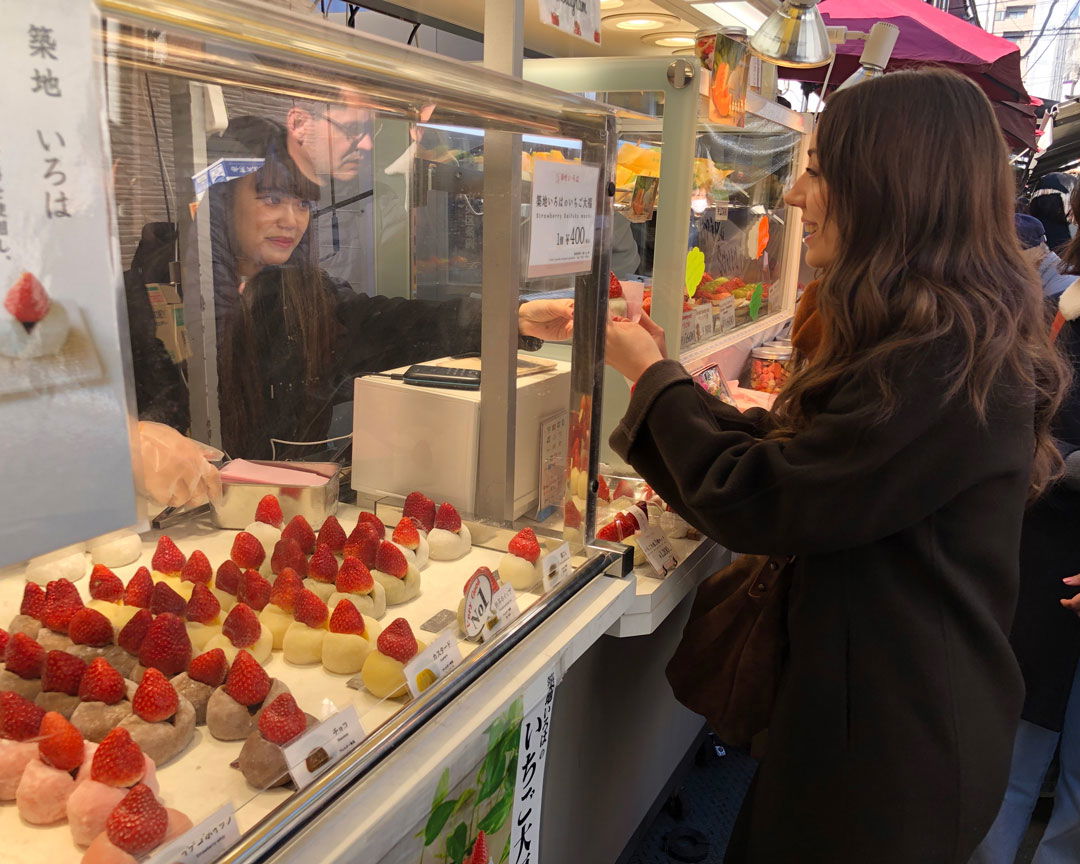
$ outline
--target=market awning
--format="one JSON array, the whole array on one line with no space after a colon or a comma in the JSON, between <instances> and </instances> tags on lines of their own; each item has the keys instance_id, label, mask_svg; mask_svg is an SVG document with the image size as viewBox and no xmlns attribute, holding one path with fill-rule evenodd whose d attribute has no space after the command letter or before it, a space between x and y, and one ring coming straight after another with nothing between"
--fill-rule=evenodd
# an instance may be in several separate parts
<instances>
[{"instance_id":1,"label":"market awning","mask_svg":"<svg viewBox=\"0 0 1080 864\"><path fill-rule=\"evenodd\" d=\"M828 26L846 26L849 30L866 32L879 20L898 25L900 32L888 69L893 70L933 63L948 66L973 78L992 100L1006 136L1014 146L1034 147L1036 134L1036 120L1032 103L1021 78L1019 48L1010 41L988 33L976 26L920 0L822 0L819 8ZM852 40L837 46L837 56L829 87L841 83L857 69L864 42ZM823 82L826 67L802 70L781 67L780 76L796 80Z\"/></svg>"}]
</instances>

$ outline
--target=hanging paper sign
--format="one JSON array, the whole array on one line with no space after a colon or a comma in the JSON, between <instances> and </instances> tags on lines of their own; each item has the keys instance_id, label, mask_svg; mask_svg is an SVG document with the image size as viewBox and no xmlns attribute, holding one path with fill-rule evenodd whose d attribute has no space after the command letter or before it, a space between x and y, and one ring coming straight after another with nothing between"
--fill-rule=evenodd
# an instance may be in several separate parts
<instances>
[{"instance_id":1,"label":"hanging paper sign","mask_svg":"<svg viewBox=\"0 0 1080 864\"><path fill-rule=\"evenodd\" d=\"M600 21L600 0L539 0L538 6L541 22L597 45L601 44Z\"/></svg>"},{"instance_id":2,"label":"hanging paper sign","mask_svg":"<svg viewBox=\"0 0 1080 864\"><path fill-rule=\"evenodd\" d=\"M129 339L118 318L123 289L108 186L110 167L102 102L101 64L95 62L103 32L100 17L92 0L0 0L0 67L3 71L5 124L0 155L0 397L0 486L9 492L0 503L0 566L135 524L137 519L121 344ZM43 460L49 477L62 478L62 487L42 480ZM72 429L78 429L78 446L72 446Z\"/></svg>"},{"instance_id":3,"label":"hanging paper sign","mask_svg":"<svg viewBox=\"0 0 1080 864\"><path fill-rule=\"evenodd\" d=\"M557 685L555 673L553 672L531 684L522 701L529 712L522 718L516 760L513 805L510 822L511 832L509 847L512 851L510 860L527 864L535 864L541 860L539 855L540 831L546 762L549 744L554 695ZM542 694L537 693L543 687Z\"/></svg>"},{"instance_id":4,"label":"hanging paper sign","mask_svg":"<svg viewBox=\"0 0 1080 864\"><path fill-rule=\"evenodd\" d=\"M599 166L536 160L533 169L530 216L531 229L528 278L589 272L592 266L596 213L596 200L600 171Z\"/></svg>"}]
</instances>

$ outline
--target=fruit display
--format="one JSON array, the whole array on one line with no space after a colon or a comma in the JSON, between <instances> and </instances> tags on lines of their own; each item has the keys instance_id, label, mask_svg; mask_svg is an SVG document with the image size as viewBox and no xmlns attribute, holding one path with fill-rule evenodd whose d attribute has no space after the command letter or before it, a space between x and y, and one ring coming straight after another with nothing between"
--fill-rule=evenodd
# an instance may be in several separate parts
<instances>
[{"instance_id":1,"label":"fruit display","mask_svg":"<svg viewBox=\"0 0 1080 864\"><path fill-rule=\"evenodd\" d=\"M281 802L290 780L280 761L280 746L312 726L316 710L355 704L367 731L393 716L408 697L403 668L432 638L418 629L441 604L452 611L460 604L462 580L479 568L504 568L519 591L540 592L540 557L555 545L526 528L486 547L474 545L470 528L453 505L414 491L400 511L344 508L318 526L297 518L285 524L273 495L262 499L245 531L204 531L195 526L143 539L137 560L116 568L98 564L78 585L62 577L24 584L0 583L0 659L0 798L16 802L8 818L34 825L59 825L34 838L58 864L132 859L181 832L227 800L244 803L245 825L251 825ZM131 766L115 786L90 776L88 763L99 747L121 753ZM581 430L587 428L588 404L580 407ZM477 647L461 638L463 655ZM39 732L56 742L39 746ZM385 619L388 603L396 614Z\"/></svg>"},{"instance_id":2,"label":"fruit display","mask_svg":"<svg viewBox=\"0 0 1080 864\"><path fill-rule=\"evenodd\" d=\"M751 350L749 377L750 387L755 390L773 394L779 393L787 381L792 351L790 346L764 345Z\"/></svg>"}]
</instances>

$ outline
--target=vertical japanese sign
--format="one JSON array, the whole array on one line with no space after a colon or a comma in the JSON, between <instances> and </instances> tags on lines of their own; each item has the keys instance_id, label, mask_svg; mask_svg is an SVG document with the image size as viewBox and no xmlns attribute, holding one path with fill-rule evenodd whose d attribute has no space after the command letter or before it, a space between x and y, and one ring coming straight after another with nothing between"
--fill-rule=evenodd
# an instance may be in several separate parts
<instances>
[{"instance_id":1,"label":"vertical japanese sign","mask_svg":"<svg viewBox=\"0 0 1080 864\"><path fill-rule=\"evenodd\" d=\"M540 20L544 23L597 45L601 44L600 23L600 0L538 0Z\"/></svg>"},{"instance_id":2,"label":"vertical japanese sign","mask_svg":"<svg viewBox=\"0 0 1080 864\"><path fill-rule=\"evenodd\" d=\"M128 343L118 319L123 302L108 184L109 167L100 70L94 56L102 25L92 0L0 0L0 57L5 83L0 101L6 119L0 135L0 423L0 484L7 492L0 501L0 566L135 523L136 518L121 342Z\"/></svg>"},{"instance_id":3,"label":"vertical japanese sign","mask_svg":"<svg viewBox=\"0 0 1080 864\"><path fill-rule=\"evenodd\" d=\"M596 213L596 200L600 170L598 166L538 159L534 161L530 215L531 230L528 269L528 278L586 272L591 269Z\"/></svg>"},{"instance_id":4,"label":"vertical japanese sign","mask_svg":"<svg viewBox=\"0 0 1080 864\"><path fill-rule=\"evenodd\" d=\"M555 673L551 672L537 684L543 688L543 696L523 718L519 739L514 802L511 821L510 854L509 861L513 864L536 864L540 861L539 840L546 760L548 750L550 726L556 683Z\"/></svg>"}]
</instances>

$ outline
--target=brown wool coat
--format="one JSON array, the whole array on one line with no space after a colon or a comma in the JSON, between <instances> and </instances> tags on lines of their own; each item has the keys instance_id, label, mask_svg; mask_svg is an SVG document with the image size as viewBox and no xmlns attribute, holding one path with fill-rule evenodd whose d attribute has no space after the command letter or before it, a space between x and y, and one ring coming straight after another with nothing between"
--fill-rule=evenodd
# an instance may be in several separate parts
<instances>
[{"instance_id":1,"label":"brown wool coat","mask_svg":"<svg viewBox=\"0 0 1080 864\"><path fill-rule=\"evenodd\" d=\"M639 380L625 416L610 443L677 511L707 535L737 552L796 555L788 616L790 654L770 726L768 749L750 797L745 846L727 859L752 864L964 864L996 815L1004 791L1022 695L1022 682L1006 636L1016 601L1019 540L1033 453L1033 411L1027 400L999 386L984 424L960 398L942 405L944 360L938 351L924 351L895 365L889 376L900 398L887 422L875 423L876 395L868 381L853 378L842 385L807 429L789 440L766 439L772 416L760 409L742 414L703 392L674 360L656 363Z\"/></svg>"}]
</instances>

